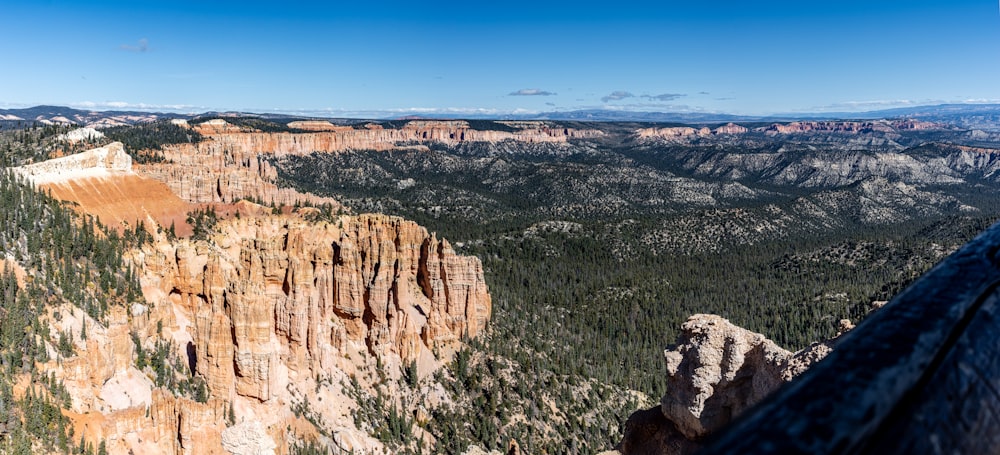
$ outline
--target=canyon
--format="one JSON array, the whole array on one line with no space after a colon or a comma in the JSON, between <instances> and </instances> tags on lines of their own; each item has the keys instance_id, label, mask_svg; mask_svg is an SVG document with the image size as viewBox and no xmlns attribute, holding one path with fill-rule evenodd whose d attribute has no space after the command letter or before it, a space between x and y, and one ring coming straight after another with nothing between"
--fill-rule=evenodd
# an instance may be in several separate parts
<instances>
[{"instance_id":1,"label":"canyon","mask_svg":"<svg viewBox=\"0 0 1000 455\"><path fill-rule=\"evenodd\" d=\"M53 346L40 371L62 382L72 398L65 411L76 439L104 442L111 453L297 453L302 444L358 453L416 451L418 446L453 453L503 451L600 451L616 445L622 453L688 453L713 431L824 356L835 343L827 340L863 317L865 302L881 299L953 249L993 212L982 191L996 184L998 154L978 133L909 120L692 126L563 122L417 120L351 123L306 118L283 123L224 116L163 122L190 140L155 142L163 130L134 127L152 148L135 150L132 136L64 135L57 144L85 137L102 145L86 152L20 166L14 172L84 216L93 216L118 234L146 239L126 253L122 271L137 277L142 296L97 318L67 301L45 311L50 333L71 334L72 348ZM827 277L820 288L793 283L821 272ZM679 344L666 353L666 374L662 374L663 343L676 337Z\"/></svg>"},{"instance_id":2,"label":"canyon","mask_svg":"<svg viewBox=\"0 0 1000 455\"><path fill-rule=\"evenodd\" d=\"M337 198L354 209L393 211L442 232L457 245L483 259L499 309L493 323L521 342L544 324L551 344L530 344L545 355L537 359L514 349L490 348L508 357L525 356L528 371L589 372L567 377L601 377L623 389L647 393L637 406L647 410L622 427L625 434L599 450L621 443L622 453L645 453L630 441L660 437L672 453L689 453L711 432L768 394L828 350L830 343L810 344L836 336L842 319L854 324L866 316L869 303L885 299L997 218L995 204L981 195L996 188L997 148L979 143L979 134L945 125L891 120L847 122L800 122L760 125L671 126L624 124L600 125L606 135L559 145L544 143L461 143L411 150L285 156L273 163L286 180L301 189ZM560 436L580 446L599 437L602 423L571 423ZM578 392L573 402L597 403L624 423L632 413L608 406L601 392ZM706 320L700 334L685 321L694 313L717 313L733 323ZM681 347L663 374L663 346L679 337ZM554 409L544 418L548 425L559 426L563 415ZM511 401L537 403L528 392ZM518 423L508 423L508 435L518 437Z\"/></svg>"},{"instance_id":3,"label":"canyon","mask_svg":"<svg viewBox=\"0 0 1000 455\"><path fill-rule=\"evenodd\" d=\"M233 206L235 215L214 225L211 237L200 240L175 238L165 228L202 202L197 192L174 193L168 185L135 168L119 142L93 150L16 169L16 173L84 214L94 216L118 230L140 223L154 228L153 240L128 256L142 286L144 301L113 309L105 322L99 321L67 305L51 310L49 322L56 333L88 332L86 341L77 341L74 355L50 361L40 369L65 383L74 400L68 414L76 434L92 441L104 441L111 453L212 453L224 449L234 453L286 453L292 442L305 439L360 452L379 450L384 444L356 426L351 413L368 394L378 389L400 400L399 386L385 377L399 379L409 365L424 379L447 363L464 340L480 336L491 316L490 297L478 258L457 255L449 244L414 223L386 215L339 216L322 221L306 220L319 211L309 208L282 215L244 200ZM176 354L177 376L203 379L209 398L202 402L153 384L164 377L132 361L137 351L151 352L160 348ZM349 396L347 385L353 382L362 387ZM436 394L431 384L422 393Z\"/></svg>"},{"instance_id":4,"label":"canyon","mask_svg":"<svg viewBox=\"0 0 1000 455\"><path fill-rule=\"evenodd\" d=\"M84 152L16 168L15 173L80 212L120 232L140 226L152 232L152 241L128 254L142 287L143 301L112 309L105 321L97 320L67 304L51 309L48 319L54 333L88 332L74 343L74 355L58 356L40 369L63 383L73 398L67 415L77 436L104 443L111 453L286 453L298 441L319 441L322 445L363 453L386 450L385 442L372 437L372 427L358 426L357 415L374 395L393 397L389 405L406 413L427 414L426 403L448 404L434 376L468 340L481 336L493 312L480 260L456 254L449 242L402 218L374 214L338 215L319 220L320 210L306 207L277 213L250 200L289 205L303 203L344 210L337 200L279 187L269 158L317 152L334 153L357 149L386 150L411 147L414 141L492 142L509 141L565 143L567 138L596 136L600 133L541 127L517 133L473 130L464 122L412 122L407 128L386 130L374 124L358 130L311 123L292 125L315 133L265 133L245 131L220 119L191 126L180 120L173 124L195 130L207 138L200 143L166 145L161 162L136 165L117 141ZM186 239L193 232L187 215L198 208L224 214L205 239ZM162 385L165 375L205 384L207 398L180 393ZM155 371L133 359L161 349L173 356L174 371ZM412 391L399 384L407 371L416 375ZM66 141L99 137L86 131L63 136ZM416 429L421 444L433 444L433 435Z\"/></svg>"}]
</instances>

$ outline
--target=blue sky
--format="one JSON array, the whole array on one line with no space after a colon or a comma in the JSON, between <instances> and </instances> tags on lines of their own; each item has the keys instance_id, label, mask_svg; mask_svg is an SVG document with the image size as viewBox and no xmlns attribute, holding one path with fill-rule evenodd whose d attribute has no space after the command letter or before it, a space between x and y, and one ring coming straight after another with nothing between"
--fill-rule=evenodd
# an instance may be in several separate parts
<instances>
[{"instance_id":1,"label":"blue sky","mask_svg":"<svg viewBox=\"0 0 1000 455\"><path fill-rule=\"evenodd\" d=\"M0 68L0 106L21 107L45 103L97 109L218 110L319 113L334 116L408 115L431 112L502 113L602 108L659 111L697 111L760 114L817 111L851 111L948 102L998 102L1000 98L1000 8L995 1L867 1L811 2L795 1L609 2L599 3L548 1L466 2L441 1L419 2L94 1L86 2L5 0L0 11L0 41L4 47Z\"/></svg>"}]
</instances>

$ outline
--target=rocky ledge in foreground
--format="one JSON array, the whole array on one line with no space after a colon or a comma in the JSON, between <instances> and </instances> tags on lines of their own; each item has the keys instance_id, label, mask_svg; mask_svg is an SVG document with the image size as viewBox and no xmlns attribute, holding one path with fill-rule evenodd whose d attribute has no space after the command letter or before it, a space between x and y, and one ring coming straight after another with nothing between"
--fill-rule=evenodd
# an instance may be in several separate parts
<instances>
[{"instance_id":1,"label":"rocky ledge in foreground","mask_svg":"<svg viewBox=\"0 0 1000 455\"><path fill-rule=\"evenodd\" d=\"M837 338L818 343L794 353L781 348L763 335L738 327L720 316L697 314L684 323L676 347L665 351L668 378L667 389L660 406L635 412L626 422L623 440L616 448L619 453L626 455L649 454L685 454L697 451L704 437L727 424L738 415L763 399L782 385L799 375L831 352ZM849 321L843 320L840 327L842 333L853 327Z\"/></svg>"}]
</instances>

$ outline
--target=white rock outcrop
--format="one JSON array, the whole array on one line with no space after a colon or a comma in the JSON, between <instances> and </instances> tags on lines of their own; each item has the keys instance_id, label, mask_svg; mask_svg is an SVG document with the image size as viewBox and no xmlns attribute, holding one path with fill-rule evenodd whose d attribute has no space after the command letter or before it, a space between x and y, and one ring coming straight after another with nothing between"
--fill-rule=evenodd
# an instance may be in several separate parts
<instances>
[{"instance_id":1,"label":"white rock outcrop","mask_svg":"<svg viewBox=\"0 0 1000 455\"><path fill-rule=\"evenodd\" d=\"M13 168L15 173L27 179L36 185L59 183L75 179L127 174L132 172L132 159L124 150L123 145L119 142L114 142L105 146L93 149L80 153L29 165Z\"/></svg>"},{"instance_id":2,"label":"white rock outcrop","mask_svg":"<svg viewBox=\"0 0 1000 455\"><path fill-rule=\"evenodd\" d=\"M733 416L762 399L783 383L783 371L793 354L759 334L743 329L718 316L710 315L694 315L683 324L680 344L676 349L665 351L668 376L668 392L662 397L661 410L688 439L697 439L730 421Z\"/></svg>"},{"instance_id":3,"label":"white rock outcrop","mask_svg":"<svg viewBox=\"0 0 1000 455\"><path fill-rule=\"evenodd\" d=\"M247 421L228 428L222 432L222 447L231 454L238 455L273 455L277 446L273 439L267 434L266 430L259 421Z\"/></svg>"},{"instance_id":4,"label":"white rock outcrop","mask_svg":"<svg viewBox=\"0 0 1000 455\"><path fill-rule=\"evenodd\" d=\"M664 351L667 369L667 389L659 407L633 413L626 423L624 438L615 450L624 455L652 453L667 454L687 454L696 452L706 436L730 422L733 418L766 397L783 384L793 379L830 353L837 338L818 343L794 353L781 348L763 335L736 326L718 315L695 314L682 325L677 346ZM841 321L841 333L850 329L850 321Z\"/></svg>"},{"instance_id":5,"label":"white rock outcrop","mask_svg":"<svg viewBox=\"0 0 1000 455\"><path fill-rule=\"evenodd\" d=\"M72 143L80 142L88 140L94 140L104 138L105 136L102 132L90 127L83 127L71 131L65 134L59 135L56 139L68 141Z\"/></svg>"}]
</instances>

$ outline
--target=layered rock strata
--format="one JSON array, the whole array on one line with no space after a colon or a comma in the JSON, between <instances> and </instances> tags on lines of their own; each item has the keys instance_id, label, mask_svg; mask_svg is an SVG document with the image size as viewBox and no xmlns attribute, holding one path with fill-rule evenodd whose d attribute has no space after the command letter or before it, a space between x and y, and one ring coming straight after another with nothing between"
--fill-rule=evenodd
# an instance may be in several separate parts
<instances>
[{"instance_id":1,"label":"layered rock strata","mask_svg":"<svg viewBox=\"0 0 1000 455\"><path fill-rule=\"evenodd\" d=\"M177 197L166 184L134 172L131 157L125 152L121 143L115 142L108 145L72 155L14 169L14 171L57 199L74 202L75 210L95 216L107 226L120 230L137 222L150 223L149 229L155 230L156 224L167 226L174 224L181 226L180 232L185 232L183 225L187 212L192 209L191 205Z\"/></svg>"},{"instance_id":2,"label":"layered rock strata","mask_svg":"<svg viewBox=\"0 0 1000 455\"><path fill-rule=\"evenodd\" d=\"M412 121L398 129L389 129L373 124L361 129L337 126L324 122L294 122L288 126L313 131L296 133L285 132L271 133L246 131L221 119L217 119L192 126L182 123L204 135L206 139L196 144L182 144L166 146L163 152L165 162L138 166L141 172L165 183L184 200L194 203L227 203L247 198L270 203L292 205L298 202L338 205L334 199L299 193L289 188L279 188L275 183L278 173L268 158L316 153L331 153L355 150L388 150L430 142L448 143L516 141L530 143L564 143L570 139L598 137L604 135L601 131L566 128L539 122L518 126L524 128L513 131L485 131L473 129L465 121Z\"/></svg>"},{"instance_id":3,"label":"layered rock strata","mask_svg":"<svg viewBox=\"0 0 1000 455\"><path fill-rule=\"evenodd\" d=\"M94 320L79 308L63 305L49 310L60 316L48 319L57 333L79 334L85 325L88 337L74 337L74 355L65 357L50 349L50 360L37 368L46 374L54 374L64 385L71 398L71 406L63 413L70 419L75 434L89 441L105 441L110 453L208 453L219 444L220 433L225 427L226 401L213 397L202 403L174 395L155 386L146 373L137 369L134 362L135 348L130 335L137 313L134 308L112 307L104 324Z\"/></svg>"},{"instance_id":4,"label":"layered rock strata","mask_svg":"<svg viewBox=\"0 0 1000 455\"><path fill-rule=\"evenodd\" d=\"M290 206L300 202L319 205L329 204L336 208L341 206L335 199L307 193L301 193L291 188L280 188L276 183L277 171L267 158L270 152L242 151L238 148L228 149L207 148L203 151L192 145L168 146L164 152L167 161L163 163L137 165L137 171L141 174L157 180L169 187L171 192L187 202L197 204L219 204L234 203L245 198L269 204ZM269 147L280 147L282 144L273 144Z\"/></svg>"},{"instance_id":5,"label":"layered rock strata","mask_svg":"<svg viewBox=\"0 0 1000 455\"><path fill-rule=\"evenodd\" d=\"M763 133L771 136L806 133L845 133L849 134L884 133L896 133L900 131L914 131L946 128L941 124L914 120L902 119L900 120L854 121L801 121L786 123L776 123L752 129L731 123L712 129L707 127L697 128L684 126L680 127L646 128L636 130L634 136L640 139L661 139L670 140L693 139L721 135L737 135L753 132Z\"/></svg>"},{"instance_id":6,"label":"layered rock strata","mask_svg":"<svg viewBox=\"0 0 1000 455\"><path fill-rule=\"evenodd\" d=\"M132 161L120 142L114 142L103 147L93 149L80 153L20 167L12 168L15 173L29 180L36 185L42 185L52 183L58 183L81 178L105 177L130 173L132 169Z\"/></svg>"},{"instance_id":7,"label":"layered rock strata","mask_svg":"<svg viewBox=\"0 0 1000 455\"><path fill-rule=\"evenodd\" d=\"M478 258L457 256L447 242L439 239L414 223L396 217L365 215L340 218L337 223L309 223L294 217L248 217L223 223L214 245L186 242L162 243L141 257L144 291L154 304L171 303L188 321L196 372L207 379L213 395L229 398L238 395L266 401L285 387L282 369L319 372L341 367L349 345L360 346L375 356L396 355L404 362L433 360L433 350L456 346L462 337L475 337L483 330L492 308Z\"/></svg>"},{"instance_id":8,"label":"layered rock strata","mask_svg":"<svg viewBox=\"0 0 1000 455\"><path fill-rule=\"evenodd\" d=\"M98 322L68 303L49 309L50 330L74 340L72 355L48 346L51 360L38 369L64 383L72 399L68 416L78 437L105 442L111 453L287 453L290 441L304 438L356 453L382 452L384 446L356 423L352 413L368 393L391 393L404 369L413 366L423 379L449 360L464 338L480 336L491 314L491 301L478 258L458 256L448 242L401 218L381 215L342 216L324 221L309 221L305 215L323 216L316 208L287 215L272 215L270 209L243 201L233 206L241 215L216 222L207 240L176 239L152 229L154 241L130 253L127 261L139 277L146 302L111 308L106 319ZM129 221L148 212L149 205L188 206L161 183L131 172L131 160L118 143L84 153L23 168L16 171L87 214ZM147 354L169 346L174 370L156 370L139 362L136 340ZM208 385L199 403L195 393L156 385L164 376Z\"/></svg>"},{"instance_id":9,"label":"layered rock strata","mask_svg":"<svg viewBox=\"0 0 1000 455\"><path fill-rule=\"evenodd\" d=\"M104 441L112 453L286 453L292 438L319 438L323 434L335 436L324 444L359 453L380 452L383 446L356 424L350 412L360 406L346 386L357 379L362 388L393 387L404 368L414 364L423 378L448 361L463 339L480 335L491 315L491 301L478 258L457 256L449 244L414 223L386 215L343 216L332 221L310 222L299 216L267 214L220 221L209 241L171 240L161 233L152 244L131 253L147 303L112 308L106 321L98 322L70 304L53 310L61 314L50 319L56 333L78 334L86 325L87 339L75 338L75 354L63 357L50 348L52 360L39 368L63 381L74 401L68 414L76 434L90 441ZM181 376L207 384L207 401L199 402L155 385L156 374L148 367L137 369L135 339L149 351L166 342L185 362Z\"/></svg>"}]
</instances>

